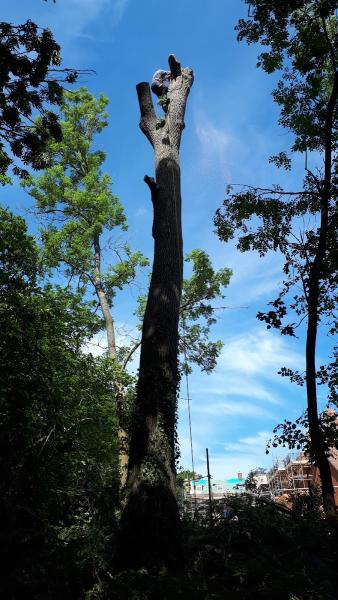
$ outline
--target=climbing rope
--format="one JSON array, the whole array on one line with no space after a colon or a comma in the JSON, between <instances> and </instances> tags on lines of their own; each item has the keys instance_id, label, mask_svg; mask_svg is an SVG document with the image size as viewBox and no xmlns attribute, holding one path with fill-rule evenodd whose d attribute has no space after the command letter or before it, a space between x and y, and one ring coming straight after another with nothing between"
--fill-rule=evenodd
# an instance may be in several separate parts
<instances>
[{"instance_id":1,"label":"climbing rope","mask_svg":"<svg viewBox=\"0 0 338 600\"><path fill-rule=\"evenodd\" d=\"M197 512L197 506L196 487L195 478L194 455L193 446L192 427L191 412L190 399L189 382L187 368L187 359L185 345L183 341L183 346L185 365L186 365L185 372L186 387L187 397L188 413L189 427L190 445L191 457L191 461L193 477L194 500L195 516ZM183 325L183 330L185 334L184 323Z\"/></svg>"}]
</instances>

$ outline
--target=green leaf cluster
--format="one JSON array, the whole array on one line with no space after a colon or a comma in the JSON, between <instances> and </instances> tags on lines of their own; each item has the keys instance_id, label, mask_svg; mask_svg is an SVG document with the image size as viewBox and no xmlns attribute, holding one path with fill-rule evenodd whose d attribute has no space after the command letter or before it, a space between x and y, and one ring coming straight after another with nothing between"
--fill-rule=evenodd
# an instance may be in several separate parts
<instances>
[{"instance_id":1,"label":"green leaf cluster","mask_svg":"<svg viewBox=\"0 0 338 600\"><path fill-rule=\"evenodd\" d=\"M223 345L221 340L212 341L210 338L212 326L217 322L217 311L225 310L227 306L215 306L215 302L225 299L224 292L229 283L232 273L231 269L225 267L215 271L209 256L204 250L194 249L185 256L185 262L192 265L192 272L190 277L184 278L183 283L180 311L179 330L180 369L182 373L191 373L193 363L206 373L211 373L215 367ZM138 299L138 307L135 313L142 322L146 304L146 297L141 295Z\"/></svg>"},{"instance_id":2,"label":"green leaf cluster","mask_svg":"<svg viewBox=\"0 0 338 600\"><path fill-rule=\"evenodd\" d=\"M81 350L101 324L79 296L63 289L40 283L43 272L37 267L39 252L34 240L27 234L24 220L0 209L0 348L2 358L0 368L0 408L1 480L0 484L1 544L7 550L3 563L2 590L6 597L80 597L97 582L110 557L115 518L114 511L118 486L117 431L116 406L112 389L115 373L109 359L95 359Z\"/></svg>"},{"instance_id":3,"label":"green leaf cluster","mask_svg":"<svg viewBox=\"0 0 338 600\"><path fill-rule=\"evenodd\" d=\"M224 310L226 306L215 306L215 301L225 299L224 291L229 283L232 272L228 267L217 270L213 268L210 258L204 250L195 249L185 256L185 261L192 264L192 274L190 278L184 279L180 311L179 333L180 337L179 348L182 358L181 370L187 373L191 372L191 364L197 364L202 371L209 373L215 368L217 360L224 343L220 340L210 341L210 331L217 319L216 315L218 310Z\"/></svg>"},{"instance_id":4,"label":"green leaf cluster","mask_svg":"<svg viewBox=\"0 0 338 600\"><path fill-rule=\"evenodd\" d=\"M77 72L73 69L61 69L60 47L54 39L50 30L40 28L29 19L25 24L17 25L0 21L0 178L4 177L10 165L18 159L34 169L44 168L48 163L45 152L50 139L61 140L61 131L58 116L50 107L58 107L62 101L62 80L72 84L77 79ZM17 164L13 168L14 173L24 178L28 176L28 171ZM36 114L40 115L38 122L32 125L32 122ZM57 72L62 79L55 78Z\"/></svg>"},{"instance_id":5,"label":"green leaf cluster","mask_svg":"<svg viewBox=\"0 0 338 600\"><path fill-rule=\"evenodd\" d=\"M97 99L85 87L73 92L65 92L61 109L62 141L50 142L48 149L50 166L38 177L31 176L24 181L23 185L34 199L36 210L42 221L41 235L42 245L42 260L49 268L63 268L70 282L74 282L84 295L89 289L95 296L99 284L111 308L117 290L120 290L134 279L137 269L149 264L141 252L133 252L127 243L111 243L110 234L117 228L127 230L125 214L121 202L111 191L112 183L110 176L102 171L105 155L104 151L95 149L95 138L108 125L106 108L109 100L101 94ZM107 265L105 255L109 248L115 257L115 262Z\"/></svg>"},{"instance_id":6,"label":"green leaf cluster","mask_svg":"<svg viewBox=\"0 0 338 600\"><path fill-rule=\"evenodd\" d=\"M337 60L338 25L335 12L338 6L337 0L284 0L280 3L273 0L245 0L249 7L249 18L240 20L236 28L239 40L246 40L249 44L260 43L264 50L259 56L257 65L269 74L280 70L281 77L273 94L274 99L281 108L280 124L293 131L295 137L291 151L322 150L324 142L323 121L334 78L334 70L332 66L332 59ZM335 127L334 134L336 139L337 132Z\"/></svg>"}]
</instances>

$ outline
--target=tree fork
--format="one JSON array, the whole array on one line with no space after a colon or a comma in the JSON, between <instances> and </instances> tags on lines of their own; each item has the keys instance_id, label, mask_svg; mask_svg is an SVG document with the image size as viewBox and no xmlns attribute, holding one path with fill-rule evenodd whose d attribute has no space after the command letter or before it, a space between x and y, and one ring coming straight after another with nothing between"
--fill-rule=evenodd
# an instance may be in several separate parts
<instances>
[{"instance_id":1,"label":"tree fork","mask_svg":"<svg viewBox=\"0 0 338 600\"><path fill-rule=\"evenodd\" d=\"M187 98L193 82L193 71L189 68L183 68L173 55L168 60L171 73L168 95L169 105L163 124L159 127L152 100L149 84L142 82L136 86L141 115L139 127L154 148L155 168L155 179L146 175L144 179L150 190L153 207L154 260L142 330L139 376L130 443L126 502L121 521L121 528L116 556L116 569L165 566L174 570L180 562L180 523L176 492L175 469L175 449L177 394L179 381L178 364L178 333L179 311L183 280L183 250L181 220L181 205L179 151Z\"/></svg>"}]
</instances>

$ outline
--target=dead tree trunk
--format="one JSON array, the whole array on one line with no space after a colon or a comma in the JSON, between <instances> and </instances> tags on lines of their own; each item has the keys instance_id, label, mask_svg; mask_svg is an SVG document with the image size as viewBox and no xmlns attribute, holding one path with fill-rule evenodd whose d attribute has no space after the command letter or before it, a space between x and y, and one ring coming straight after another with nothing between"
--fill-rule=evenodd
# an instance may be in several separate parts
<instances>
[{"instance_id":1,"label":"dead tree trunk","mask_svg":"<svg viewBox=\"0 0 338 600\"><path fill-rule=\"evenodd\" d=\"M154 149L155 159L155 179L145 176L144 180L150 188L153 212L154 261L143 325L138 386L130 444L127 486L127 500L121 523L121 533L117 558L118 568L133 568L165 565L171 567L179 560L180 530L179 514L176 496L175 473L176 409L179 378L178 369L178 324L183 275L183 253L182 240L179 150L187 99L193 80L193 71L189 68L182 68L172 54L169 59L171 75L168 95L169 107L164 121L156 118L149 83L138 83L137 91L141 114L140 127Z\"/></svg>"}]
</instances>

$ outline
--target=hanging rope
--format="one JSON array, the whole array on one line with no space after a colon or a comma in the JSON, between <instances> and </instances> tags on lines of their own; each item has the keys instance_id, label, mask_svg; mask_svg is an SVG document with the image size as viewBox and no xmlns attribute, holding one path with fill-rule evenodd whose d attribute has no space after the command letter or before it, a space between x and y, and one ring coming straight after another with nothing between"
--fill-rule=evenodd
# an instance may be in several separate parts
<instances>
[{"instance_id":1,"label":"hanging rope","mask_svg":"<svg viewBox=\"0 0 338 600\"><path fill-rule=\"evenodd\" d=\"M191 414L190 401L190 397L189 384L187 368L185 368L186 391L187 393L188 417L189 423L190 449L191 451L191 461L193 477L194 501L195 515L197 511L197 506L196 487L195 478L194 455L193 447L192 428ZM185 367L187 367L187 360L185 346L184 341L183 343L184 353ZM185 334L184 324L182 326Z\"/></svg>"}]
</instances>

